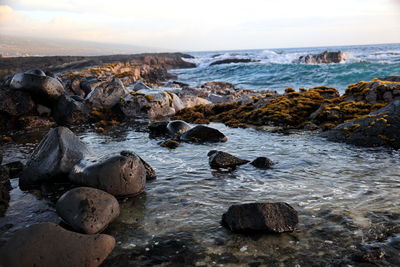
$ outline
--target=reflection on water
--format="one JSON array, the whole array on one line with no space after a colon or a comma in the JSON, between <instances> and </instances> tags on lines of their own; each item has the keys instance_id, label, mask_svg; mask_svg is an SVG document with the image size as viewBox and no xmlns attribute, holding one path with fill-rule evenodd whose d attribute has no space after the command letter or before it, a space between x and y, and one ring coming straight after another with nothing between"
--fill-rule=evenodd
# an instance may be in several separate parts
<instances>
[{"instance_id":1,"label":"reflection on water","mask_svg":"<svg viewBox=\"0 0 400 267\"><path fill-rule=\"evenodd\" d=\"M115 265L120 253L141 253L140 249L156 243L169 234L190 234L198 247L205 248L209 256L197 260L206 265L228 263L248 263L256 261L273 264L283 263L306 264L310 262L323 265L341 260L356 249L356 244L375 240L371 233L382 234L392 238L399 233L400 209L400 164L400 152L382 148L359 148L344 144L328 142L314 134L298 132L288 135L253 129L232 129L219 124L211 124L228 136L228 142L219 144L183 144L175 150L169 150L158 146L159 140L149 139L147 133L122 128L109 135L101 135L91 131L80 133L80 137L91 146L94 152L99 155L124 150L134 150L157 171L158 179L146 184L146 193L134 199L121 200L121 217L110 226L106 232L116 237L118 244L108 264ZM298 228L294 233L279 235L245 236L231 234L220 226L220 218L230 205L257 201L275 202L284 200L298 210L300 217ZM8 232L31 223L27 218L35 216L34 222L47 219L54 210L45 200L39 200L31 194L25 194L15 188L12 192L12 201L6 217L0 220L0 227L7 223L15 224ZM270 157L275 163L272 170L259 170L250 165L242 166L232 173L219 173L211 171L208 165L207 152L213 149L221 150L249 160L262 156ZM25 147L8 147L5 156L24 155ZM389 241L383 238L382 242Z\"/></svg>"}]
</instances>

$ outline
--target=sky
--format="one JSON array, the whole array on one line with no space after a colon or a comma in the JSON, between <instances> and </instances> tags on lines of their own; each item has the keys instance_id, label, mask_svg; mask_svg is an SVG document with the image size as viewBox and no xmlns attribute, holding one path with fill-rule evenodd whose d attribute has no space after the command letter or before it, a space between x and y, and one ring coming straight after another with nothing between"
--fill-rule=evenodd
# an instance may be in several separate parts
<instances>
[{"instance_id":1,"label":"sky","mask_svg":"<svg viewBox=\"0 0 400 267\"><path fill-rule=\"evenodd\" d=\"M400 43L400 0L339 0L333 1L311 0L204 0L200 1L180 0L127 0L0 0L0 35L13 35L35 37L56 38L157 47L175 51L194 51L294 47L340 45L390 43Z\"/></svg>"}]
</instances>

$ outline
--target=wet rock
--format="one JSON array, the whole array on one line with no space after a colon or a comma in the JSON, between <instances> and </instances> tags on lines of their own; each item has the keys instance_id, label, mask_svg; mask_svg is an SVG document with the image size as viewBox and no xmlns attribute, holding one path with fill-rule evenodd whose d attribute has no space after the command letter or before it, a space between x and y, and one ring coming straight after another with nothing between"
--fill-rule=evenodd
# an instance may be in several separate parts
<instances>
[{"instance_id":1,"label":"wet rock","mask_svg":"<svg viewBox=\"0 0 400 267\"><path fill-rule=\"evenodd\" d=\"M345 53L344 53L340 51L336 52L332 52L324 51L324 52L314 55L310 55L302 56L298 58L299 63L312 64L322 64L335 63L339 63L345 60L346 56Z\"/></svg>"},{"instance_id":2,"label":"wet rock","mask_svg":"<svg viewBox=\"0 0 400 267\"><path fill-rule=\"evenodd\" d=\"M62 95L56 104L53 111L53 117L59 125L75 125L80 123L85 122L89 119L89 115L90 111L89 107L83 102L78 101L67 95Z\"/></svg>"},{"instance_id":3,"label":"wet rock","mask_svg":"<svg viewBox=\"0 0 400 267\"><path fill-rule=\"evenodd\" d=\"M270 169L272 167L273 163L269 158L265 157L259 157L250 163L250 164L257 168L264 169Z\"/></svg>"},{"instance_id":4,"label":"wet rock","mask_svg":"<svg viewBox=\"0 0 400 267\"><path fill-rule=\"evenodd\" d=\"M35 149L32 153L27 163L20 176L19 183L21 189L26 189L47 180L56 180L66 176L74 166L76 164L84 158L84 156L90 153L88 147L76 136L68 128L62 127L58 127L50 130Z\"/></svg>"},{"instance_id":5,"label":"wet rock","mask_svg":"<svg viewBox=\"0 0 400 267\"><path fill-rule=\"evenodd\" d=\"M60 81L57 79L52 77L26 73L18 73L13 76L10 84L10 88L18 90L25 91L40 97L45 97L46 99L51 101L56 100L65 93L64 88Z\"/></svg>"},{"instance_id":6,"label":"wet rock","mask_svg":"<svg viewBox=\"0 0 400 267\"><path fill-rule=\"evenodd\" d=\"M362 118L341 124L330 130L322 133L322 136L326 137L329 140L347 143L362 146L387 146L395 148L400 148L400 101L396 100L389 105L367 115Z\"/></svg>"},{"instance_id":7,"label":"wet rock","mask_svg":"<svg viewBox=\"0 0 400 267\"><path fill-rule=\"evenodd\" d=\"M83 91L84 91L86 96L91 93L94 89L103 83L103 82L95 78L87 78L89 79L85 79L80 82L80 86Z\"/></svg>"},{"instance_id":8,"label":"wet rock","mask_svg":"<svg viewBox=\"0 0 400 267\"><path fill-rule=\"evenodd\" d=\"M49 129L55 126L55 123L52 118L43 117L35 116L24 116L19 118L18 117L17 126L18 128L26 130Z\"/></svg>"},{"instance_id":9,"label":"wet rock","mask_svg":"<svg viewBox=\"0 0 400 267\"><path fill-rule=\"evenodd\" d=\"M379 80L385 81L396 82L400 82L400 75L390 75L388 76L383 78L379 78Z\"/></svg>"},{"instance_id":10,"label":"wet rock","mask_svg":"<svg viewBox=\"0 0 400 267\"><path fill-rule=\"evenodd\" d=\"M149 124L148 128L150 132L150 136L153 137L163 136L168 134L167 126L169 122L165 121L160 121L162 122L154 122Z\"/></svg>"},{"instance_id":11,"label":"wet rock","mask_svg":"<svg viewBox=\"0 0 400 267\"><path fill-rule=\"evenodd\" d=\"M112 155L101 158L98 162L93 162L89 159L83 161L76 165L71 171L69 175L70 180L75 183L103 190L115 196L134 195L138 194L144 191L146 180L146 170L140 158L135 153L127 151L123 151L116 155Z\"/></svg>"},{"instance_id":12,"label":"wet rock","mask_svg":"<svg viewBox=\"0 0 400 267\"><path fill-rule=\"evenodd\" d=\"M209 163L210 167L214 169L218 169L223 168L223 169L234 168L237 166L245 164L249 162L248 160L244 160L225 152L219 151L211 151L208 153L209 159Z\"/></svg>"},{"instance_id":13,"label":"wet rock","mask_svg":"<svg viewBox=\"0 0 400 267\"><path fill-rule=\"evenodd\" d=\"M25 92L19 91L0 89L0 111L7 113L10 116L20 116L28 114L35 109L35 104L29 94Z\"/></svg>"},{"instance_id":14,"label":"wet rock","mask_svg":"<svg viewBox=\"0 0 400 267\"><path fill-rule=\"evenodd\" d=\"M0 166L0 217L4 215L9 205L10 197L9 191L12 189L10 181L10 174L8 169L3 165L4 166Z\"/></svg>"},{"instance_id":15,"label":"wet rock","mask_svg":"<svg viewBox=\"0 0 400 267\"><path fill-rule=\"evenodd\" d=\"M32 266L56 266L60 267L65 266L99 266L113 249L115 245L115 239L111 236L102 234L96 235L84 235L65 230L59 226L52 223L42 223L25 228L17 232L0 250L0 261L4 267L19 266L19 267Z\"/></svg>"},{"instance_id":16,"label":"wet rock","mask_svg":"<svg viewBox=\"0 0 400 267\"><path fill-rule=\"evenodd\" d=\"M140 159L145 169L146 173L146 179L147 181L156 179L157 175L154 169L145 161L139 156Z\"/></svg>"},{"instance_id":17,"label":"wet rock","mask_svg":"<svg viewBox=\"0 0 400 267\"><path fill-rule=\"evenodd\" d=\"M222 217L222 224L232 231L235 232L253 232L260 231L274 233L293 232L298 222L298 215L296 210L288 204L283 202L278 202L276 203L253 203L238 205L232 205Z\"/></svg>"},{"instance_id":18,"label":"wet rock","mask_svg":"<svg viewBox=\"0 0 400 267\"><path fill-rule=\"evenodd\" d=\"M171 139L169 139L165 141L160 144L163 147L169 148L170 149L174 149L178 147L179 147L180 143L175 140Z\"/></svg>"},{"instance_id":19,"label":"wet rock","mask_svg":"<svg viewBox=\"0 0 400 267\"><path fill-rule=\"evenodd\" d=\"M101 190L85 187L79 187L71 190L62 195L56 204L56 210L58 215L69 225L76 231L88 234L94 234L102 231L120 214L120 210L118 202L115 197Z\"/></svg>"},{"instance_id":20,"label":"wet rock","mask_svg":"<svg viewBox=\"0 0 400 267\"><path fill-rule=\"evenodd\" d=\"M26 74L30 74L38 76L43 76L43 77L47 76L45 72L39 69L31 69L33 70L29 70L25 72Z\"/></svg>"},{"instance_id":21,"label":"wet rock","mask_svg":"<svg viewBox=\"0 0 400 267\"><path fill-rule=\"evenodd\" d=\"M207 126L199 125L198 125L184 133L181 137L181 140L185 141L202 143L203 142L225 142L227 141L227 137L222 133L218 130Z\"/></svg>"},{"instance_id":22,"label":"wet rock","mask_svg":"<svg viewBox=\"0 0 400 267\"><path fill-rule=\"evenodd\" d=\"M25 165L22 162L18 161L12 161L14 162L10 162L1 166L2 168L2 173L6 173L4 174L7 175L8 178L15 178L19 176L23 169Z\"/></svg>"},{"instance_id":23,"label":"wet rock","mask_svg":"<svg viewBox=\"0 0 400 267\"><path fill-rule=\"evenodd\" d=\"M170 135L173 136L178 136L183 134L192 128L189 124L184 121L180 120L173 120L175 121L170 121L167 126L167 129Z\"/></svg>"},{"instance_id":24,"label":"wet rock","mask_svg":"<svg viewBox=\"0 0 400 267\"><path fill-rule=\"evenodd\" d=\"M145 90L152 90L152 88L148 86L141 81L139 81L141 80L137 81L131 86L128 88L134 91Z\"/></svg>"},{"instance_id":25,"label":"wet rock","mask_svg":"<svg viewBox=\"0 0 400 267\"><path fill-rule=\"evenodd\" d=\"M255 62L259 62L259 60L245 59L232 58L230 59L219 60L211 63L210 66L217 65L225 64L238 63L246 63Z\"/></svg>"},{"instance_id":26,"label":"wet rock","mask_svg":"<svg viewBox=\"0 0 400 267\"><path fill-rule=\"evenodd\" d=\"M87 102L91 104L94 107L105 109L108 109L113 107L120 102L121 98L125 96L129 92L125 88L123 84L118 78L114 78L111 82L105 82L101 84L92 91L86 98Z\"/></svg>"},{"instance_id":27,"label":"wet rock","mask_svg":"<svg viewBox=\"0 0 400 267\"><path fill-rule=\"evenodd\" d=\"M49 117L51 114L51 109L43 105L38 104L37 109L36 109L38 114L40 115L38 116L42 116Z\"/></svg>"}]
</instances>

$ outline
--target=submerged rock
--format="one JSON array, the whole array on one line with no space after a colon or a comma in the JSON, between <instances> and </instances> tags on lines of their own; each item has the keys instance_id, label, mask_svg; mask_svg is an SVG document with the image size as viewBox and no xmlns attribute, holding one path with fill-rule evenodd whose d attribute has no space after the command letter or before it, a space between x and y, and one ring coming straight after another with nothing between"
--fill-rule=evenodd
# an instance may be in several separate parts
<instances>
[{"instance_id":1,"label":"submerged rock","mask_svg":"<svg viewBox=\"0 0 400 267\"><path fill-rule=\"evenodd\" d=\"M85 187L78 187L80 188L75 188L63 194L57 202L56 206L57 214L69 225L76 231L88 234L94 234L100 232L106 228L110 222L112 222L115 218L119 216L120 210L118 202L115 197L101 190Z\"/></svg>"},{"instance_id":2,"label":"submerged rock","mask_svg":"<svg viewBox=\"0 0 400 267\"><path fill-rule=\"evenodd\" d=\"M97 162L93 162L89 160L85 160L74 166L69 175L69 179L73 182L79 184L100 189L116 196L131 195L135 195L144 191L146 180L146 170L139 156L132 152L127 151L123 151L118 154L104 157Z\"/></svg>"},{"instance_id":3,"label":"submerged rock","mask_svg":"<svg viewBox=\"0 0 400 267\"><path fill-rule=\"evenodd\" d=\"M174 136L178 135L178 136L183 134L192 128L189 124L184 121L180 120L173 120L175 121L170 121L167 126L167 129L170 135Z\"/></svg>"},{"instance_id":4,"label":"submerged rock","mask_svg":"<svg viewBox=\"0 0 400 267\"><path fill-rule=\"evenodd\" d=\"M269 158L265 157L259 157L250 163L250 164L257 168L264 169L268 169L272 167L273 163Z\"/></svg>"},{"instance_id":5,"label":"submerged rock","mask_svg":"<svg viewBox=\"0 0 400 267\"><path fill-rule=\"evenodd\" d=\"M26 189L41 182L49 180L59 179L68 175L73 166L83 159L85 155L90 154L88 147L66 127L58 127L50 130L35 149L32 153L27 163L20 176L19 183L21 189Z\"/></svg>"},{"instance_id":6,"label":"submerged rock","mask_svg":"<svg viewBox=\"0 0 400 267\"><path fill-rule=\"evenodd\" d=\"M85 266L89 267L99 266L113 249L115 245L115 239L111 236L102 234L94 235L85 235L68 231L57 225L52 223L42 223L25 228L17 232L0 250L0 261L4 267L9 267L16 266L20 267L43 266L56 266L60 267L79 266Z\"/></svg>"},{"instance_id":7,"label":"submerged rock","mask_svg":"<svg viewBox=\"0 0 400 267\"><path fill-rule=\"evenodd\" d=\"M245 164L249 162L248 160L244 160L225 152L219 151L211 151L208 153L209 159L209 165L214 169L218 169L222 168L226 169L229 168L234 168L237 166Z\"/></svg>"},{"instance_id":8,"label":"submerged rock","mask_svg":"<svg viewBox=\"0 0 400 267\"><path fill-rule=\"evenodd\" d=\"M255 62L259 62L259 60L245 59L232 58L230 59L225 59L216 61L211 63L210 66L217 65L225 64L238 63L246 63Z\"/></svg>"},{"instance_id":9,"label":"submerged rock","mask_svg":"<svg viewBox=\"0 0 400 267\"><path fill-rule=\"evenodd\" d=\"M275 203L253 203L238 205L232 205L222 217L222 224L234 232L251 232L260 231L274 233L293 232L298 222L298 215L296 210L288 204L283 202L279 202Z\"/></svg>"},{"instance_id":10,"label":"submerged rock","mask_svg":"<svg viewBox=\"0 0 400 267\"><path fill-rule=\"evenodd\" d=\"M352 121L341 124L326 132L321 135L325 137L329 140L342 142L362 146L389 146L395 148L400 148L400 100L397 100L387 106L382 108L363 117Z\"/></svg>"},{"instance_id":11,"label":"submerged rock","mask_svg":"<svg viewBox=\"0 0 400 267\"><path fill-rule=\"evenodd\" d=\"M345 60L346 56L345 53L344 53L340 51L336 52L331 52L325 51L321 53L314 55L308 55L299 57L298 61L301 63L310 64L322 64L335 63L339 63Z\"/></svg>"},{"instance_id":12,"label":"submerged rock","mask_svg":"<svg viewBox=\"0 0 400 267\"><path fill-rule=\"evenodd\" d=\"M184 133L181 137L181 140L185 141L202 143L203 142L225 142L227 141L227 137L222 133L218 130L207 126L199 125L198 125Z\"/></svg>"}]
</instances>

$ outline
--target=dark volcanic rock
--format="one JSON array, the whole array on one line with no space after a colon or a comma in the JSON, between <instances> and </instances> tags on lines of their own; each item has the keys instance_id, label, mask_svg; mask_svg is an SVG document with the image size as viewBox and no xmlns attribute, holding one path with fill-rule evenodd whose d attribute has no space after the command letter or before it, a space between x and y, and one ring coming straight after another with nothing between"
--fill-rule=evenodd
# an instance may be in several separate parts
<instances>
[{"instance_id":1,"label":"dark volcanic rock","mask_svg":"<svg viewBox=\"0 0 400 267\"><path fill-rule=\"evenodd\" d=\"M250 163L250 164L258 168L263 169L270 169L273 164L272 160L269 159L265 157L259 157Z\"/></svg>"},{"instance_id":2,"label":"dark volcanic rock","mask_svg":"<svg viewBox=\"0 0 400 267\"><path fill-rule=\"evenodd\" d=\"M107 156L94 163L89 159L83 161L76 165L70 173L69 177L72 182L103 190L115 196L128 195L135 195L144 191L146 180L146 170L139 156L132 152L126 151L122 151L120 154Z\"/></svg>"},{"instance_id":3,"label":"dark volcanic rock","mask_svg":"<svg viewBox=\"0 0 400 267\"><path fill-rule=\"evenodd\" d=\"M345 60L345 55L344 53L340 51L336 52L331 52L325 51L319 54L313 55L300 56L299 60L300 63L311 64L322 64L335 63L339 63Z\"/></svg>"},{"instance_id":4,"label":"dark volcanic rock","mask_svg":"<svg viewBox=\"0 0 400 267\"><path fill-rule=\"evenodd\" d=\"M48 180L57 179L64 177L69 173L73 166L83 159L85 155L89 154L89 148L76 136L68 128L62 127L58 127L50 130L35 149L32 153L20 177L19 182L21 189L25 189L29 187Z\"/></svg>"},{"instance_id":5,"label":"dark volcanic rock","mask_svg":"<svg viewBox=\"0 0 400 267\"><path fill-rule=\"evenodd\" d=\"M230 59L219 60L211 63L210 66L217 65L225 64L236 63L246 63L255 62L259 62L259 60L245 59L232 58Z\"/></svg>"},{"instance_id":6,"label":"dark volcanic rock","mask_svg":"<svg viewBox=\"0 0 400 267\"><path fill-rule=\"evenodd\" d=\"M163 147L169 148L170 149L174 149L178 147L179 147L180 143L175 140L171 139L169 139L165 141L160 144Z\"/></svg>"},{"instance_id":7,"label":"dark volcanic rock","mask_svg":"<svg viewBox=\"0 0 400 267\"><path fill-rule=\"evenodd\" d=\"M168 129L169 134L173 136L178 135L178 136L183 134L192 128L191 127L187 122L179 120L173 120L175 121L170 121L167 126L167 131Z\"/></svg>"},{"instance_id":8,"label":"dark volcanic rock","mask_svg":"<svg viewBox=\"0 0 400 267\"><path fill-rule=\"evenodd\" d=\"M146 179L147 181L156 179L157 177L157 175L154 169L145 161L139 156L140 159L145 169L146 173Z\"/></svg>"},{"instance_id":9,"label":"dark volcanic rock","mask_svg":"<svg viewBox=\"0 0 400 267\"><path fill-rule=\"evenodd\" d=\"M168 134L168 132L167 128L168 122L166 121L162 121L158 122L149 123L148 128L150 132L150 136L153 137L163 136Z\"/></svg>"},{"instance_id":10,"label":"dark volcanic rock","mask_svg":"<svg viewBox=\"0 0 400 267\"><path fill-rule=\"evenodd\" d=\"M389 146L395 148L400 148L400 100L396 100L387 106L380 109L362 118L341 124L329 131L322 133L322 136L326 137L329 140L342 142L362 146Z\"/></svg>"},{"instance_id":11,"label":"dark volcanic rock","mask_svg":"<svg viewBox=\"0 0 400 267\"><path fill-rule=\"evenodd\" d=\"M276 203L254 203L238 205L234 205L229 208L227 212L222 215L222 224L234 232L249 232L262 231L276 233L290 232L294 231L295 227L298 223L298 216L297 211L288 204L283 202Z\"/></svg>"},{"instance_id":12,"label":"dark volcanic rock","mask_svg":"<svg viewBox=\"0 0 400 267\"><path fill-rule=\"evenodd\" d=\"M78 101L67 95L64 95L59 98L53 110L53 117L59 125L75 125L80 123L85 122L89 119L89 115L90 111L89 107L83 102Z\"/></svg>"},{"instance_id":13,"label":"dark volcanic rock","mask_svg":"<svg viewBox=\"0 0 400 267\"><path fill-rule=\"evenodd\" d=\"M20 267L43 266L56 266L60 267L79 266L85 266L89 267L99 266L113 249L115 245L115 239L111 236L102 234L98 235L84 235L65 230L59 226L52 223L42 223L25 228L17 232L0 250L0 261L4 267L9 267L16 266Z\"/></svg>"},{"instance_id":14,"label":"dark volcanic rock","mask_svg":"<svg viewBox=\"0 0 400 267\"><path fill-rule=\"evenodd\" d=\"M111 82L105 82L101 84L92 91L86 98L88 102L93 106L99 108L106 108L106 109L114 107L118 103L120 102L121 98L125 96L129 92L125 88L123 84L118 78L114 78Z\"/></svg>"},{"instance_id":15,"label":"dark volcanic rock","mask_svg":"<svg viewBox=\"0 0 400 267\"><path fill-rule=\"evenodd\" d=\"M181 136L181 140L185 141L202 143L203 142L225 142L227 141L227 137L222 133L218 130L213 128L201 125L198 125L186 132Z\"/></svg>"},{"instance_id":16,"label":"dark volcanic rock","mask_svg":"<svg viewBox=\"0 0 400 267\"><path fill-rule=\"evenodd\" d=\"M57 214L69 225L76 231L88 234L94 234L99 232L106 228L109 223L119 216L120 211L119 204L115 197L101 190L85 187L79 187L71 190L62 195L61 197L57 202L56 206Z\"/></svg>"},{"instance_id":17,"label":"dark volcanic rock","mask_svg":"<svg viewBox=\"0 0 400 267\"><path fill-rule=\"evenodd\" d=\"M4 216L5 213L8 207L10 199L10 196L9 191L12 189L10 181L10 174L8 169L4 166L0 166L0 216Z\"/></svg>"},{"instance_id":18,"label":"dark volcanic rock","mask_svg":"<svg viewBox=\"0 0 400 267\"><path fill-rule=\"evenodd\" d=\"M31 98L29 94L25 92L13 90L8 90L0 89L0 110L6 113L11 116L19 116L27 114L34 110L35 105Z\"/></svg>"},{"instance_id":19,"label":"dark volcanic rock","mask_svg":"<svg viewBox=\"0 0 400 267\"><path fill-rule=\"evenodd\" d=\"M211 151L208 153L209 159L209 163L211 167L211 168L215 169L226 168L234 168L237 166L245 164L249 162L248 160L244 160L234 156L228 153L220 151Z\"/></svg>"}]
</instances>

